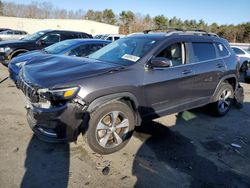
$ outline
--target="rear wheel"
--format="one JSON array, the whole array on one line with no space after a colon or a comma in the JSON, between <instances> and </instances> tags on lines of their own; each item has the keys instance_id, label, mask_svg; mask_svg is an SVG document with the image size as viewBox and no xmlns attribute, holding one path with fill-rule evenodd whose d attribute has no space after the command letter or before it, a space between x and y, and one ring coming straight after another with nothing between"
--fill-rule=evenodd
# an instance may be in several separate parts
<instances>
[{"instance_id":1,"label":"rear wheel","mask_svg":"<svg viewBox=\"0 0 250 188\"><path fill-rule=\"evenodd\" d=\"M212 109L212 113L217 116L223 116L228 113L229 110L231 106L233 101L234 95L233 89L231 85L227 83L222 83L216 95L216 97L217 101L211 104Z\"/></svg>"},{"instance_id":2,"label":"rear wheel","mask_svg":"<svg viewBox=\"0 0 250 188\"><path fill-rule=\"evenodd\" d=\"M135 123L134 116L133 112L128 105L119 101L114 101L116 102L109 103L98 108L90 115L89 126L87 133L87 141L91 149L96 152L102 154L109 154L119 150L124 147L131 137L134 129Z\"/></svg>"}]
</instances>

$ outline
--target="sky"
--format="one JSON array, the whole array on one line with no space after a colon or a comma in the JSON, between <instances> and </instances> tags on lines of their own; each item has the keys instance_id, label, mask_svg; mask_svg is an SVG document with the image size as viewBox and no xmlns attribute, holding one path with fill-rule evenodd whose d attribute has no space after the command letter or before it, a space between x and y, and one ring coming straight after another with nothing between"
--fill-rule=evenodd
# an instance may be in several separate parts
<instances>
[{"instance_id":1,"label":"sky","mask_svg":"<svg viewBox=\"0 0 250 188\"><path fill-rule=\"evenodd\" d=\"M73 10L82 9L87 11L89 9L97 10L112 9L114 13L119 14L123 10L130 10L136 13L140 13L144 15L148 14L153 17L154 16L163 14L165 17L171 18L175 16L183 20L188 19L193 19L198 20L203 19L206 23L210 24L214 22L221 24L238 24L246 22L250 22L250 0L184 0L123 0L125 1L119 0L77 0L45 0L45 2L50 2L55 6L59 8L63 8L69 10ZM35 1L38 2L43 2L42 0L38 1L34 0L2 0L5 2L12 2L17 3L28 4Z\"/></svg>"}]
</instances>

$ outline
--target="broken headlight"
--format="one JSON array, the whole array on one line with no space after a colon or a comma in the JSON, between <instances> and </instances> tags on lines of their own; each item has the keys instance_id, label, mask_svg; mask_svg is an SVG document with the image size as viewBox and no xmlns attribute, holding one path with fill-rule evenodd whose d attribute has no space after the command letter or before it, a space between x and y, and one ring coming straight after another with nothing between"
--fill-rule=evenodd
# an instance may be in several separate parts
<instances>
[{"instance_id":1,"label":"broken headlight","mask_svg":"<svg viewBox=\"0 0 250 188\"><path fill-rule=\"evenodd\" d=\"M37 93L38 92L40 96L40 97L44 98L50 101L57 101L68 100L72 99L76 96L79 91L80 88L78 87L69 87L71 88L54 89L38 89Z\"/></svg>"}]
</instances>

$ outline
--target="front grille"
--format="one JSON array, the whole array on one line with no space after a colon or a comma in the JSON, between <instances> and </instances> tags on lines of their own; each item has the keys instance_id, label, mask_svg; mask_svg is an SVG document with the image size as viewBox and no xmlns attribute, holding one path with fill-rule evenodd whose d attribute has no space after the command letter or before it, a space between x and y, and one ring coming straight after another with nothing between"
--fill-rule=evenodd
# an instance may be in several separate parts
<instances>
[{"instance_id":1,"label":"front grille","mask_svg":"<svg viewBox=\"0 0 250 188\"><path fill-rule=\"evenodd\" d=\"M37 95L37 90L29 84L26 82L25 82L23 78L20 78L17 84L18 88L22 90L26 97L27 96L30 100L30 101L34 103L38 102L39 98L38 93Z\"/></svg>"}]
</instances>

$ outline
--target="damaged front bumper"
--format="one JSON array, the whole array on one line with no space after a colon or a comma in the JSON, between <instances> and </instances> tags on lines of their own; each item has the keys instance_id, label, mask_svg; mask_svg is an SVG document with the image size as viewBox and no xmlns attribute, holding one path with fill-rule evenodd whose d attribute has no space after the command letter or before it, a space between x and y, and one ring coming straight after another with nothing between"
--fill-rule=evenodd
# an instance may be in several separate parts
<instances>
[{"instance_id":1,"label":"damaged front bumper","mask_svg":"<svg viewBox=\"0 0 250 188\"><path fill-rule=\"evenodd\" d=\"M67 103L60 106L48 108L44 108L38 107L33 104L26 107L27 111L27 120L31 128L38 138L45 141L50 142L76 141L77 137L81 131L82 122L85 112L85 108L75 103Z\"/></svg>"},{"instance_id":2,"label":"damaged front bumper","mask_svg":"<svg viewBox=\"0 0 250 188\"><path fill-rule=\"evenodd\" d=\"M26 106L27 112L27 120L31 128L37 137L42 140L49 142L61 142L66 141L70 142L72 141L76 141L77 137L81 131L84 127L83 122L86 112L87 107L84 102L77 97L74 99L60 102L56 104L54 102L53 105L50 101L43 98L37 92L38 88L24 81L22 77L17 81L17 87L23 91L28 100L27 101L28 105Z\"/></svg>"}]
</instances>

